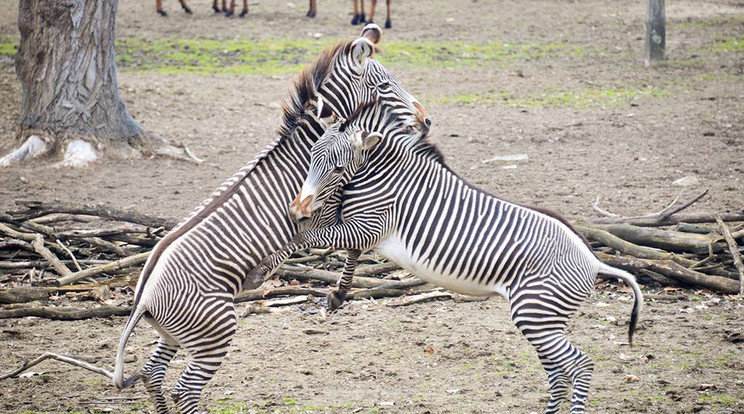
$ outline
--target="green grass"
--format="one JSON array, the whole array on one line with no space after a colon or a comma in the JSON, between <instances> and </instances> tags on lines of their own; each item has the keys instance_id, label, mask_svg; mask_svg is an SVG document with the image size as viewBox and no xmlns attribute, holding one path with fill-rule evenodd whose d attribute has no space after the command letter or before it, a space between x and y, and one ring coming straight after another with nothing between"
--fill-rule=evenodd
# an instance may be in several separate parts
<instances>
[{"instance_id":1,"label":"green grass","mask_svg":"<svg viewBox=\"0 0 744 414\"><path fill-rule=\"evenodd\" d=\"M2 39L0 39L0 55L15 55L17 52L17 42L9 41Z\"/></svg>"},{"instance_id":2,"label":"green grass","mask_svg":"<svg viewBox=\"0 0 744 414\"><path fill-rule=\"evenodd\" d=\"M520 95L504 92L487 94L473 93L447 95L439 100L439 103L446 104L454 103L487 105L502 104L515 107L561 107L584 108L599 104L613 106L629 103L634 100L646 97L659 97L666 96L667 92L657 87L650 87L646 86L635 88L600 89L589 88L571 89L563 89Z\"/></svg>"},{"instance_id":3,"label":"green grass","mask_svg":"<svg viewBox=\"0 0 744 414\"><path fill-rule=\"evenodd\" d=\"M730 52L734 53L739 52L744 52L744 36L739 38L720 39L711 47L711 51L716 52Z\"/></svg>"},{"instance_id":4,"label":"green grass","mask_svg":"<svg viewBox=\"0 0 744 414\"><path fill-rule=\"evenodd\" d=\"M120 39L117 43L117 60L121 70L127 70L164 73L186 73L209 74L213 73L247 75L274 75L295 73L316 57L320 51L334 44L335 40L297 39L279 39L268 41L192 39L166 38L153 40L132 37ZM382 64L393 66L436 68L490 66L516 60L528 60L552 58L583 57L587 52L581 47L562 43L513 45L497 42L474 44L456 41L440 42L420 42L392 41L385 43L377 57Z\"/></svg>"},{"instance_id":5,"label":"green grass","mask_svg":"<svg viewBox=\"0 0 744 414\"><path fill-rule=\"evenodd\" d=\"M735 397L724 394L715 394L713 395L703 395L699 397L697 401L702 403L706 403L716 405L729 405L736 404L741 401L740 399Z\"/></svg>"}]
</instances>

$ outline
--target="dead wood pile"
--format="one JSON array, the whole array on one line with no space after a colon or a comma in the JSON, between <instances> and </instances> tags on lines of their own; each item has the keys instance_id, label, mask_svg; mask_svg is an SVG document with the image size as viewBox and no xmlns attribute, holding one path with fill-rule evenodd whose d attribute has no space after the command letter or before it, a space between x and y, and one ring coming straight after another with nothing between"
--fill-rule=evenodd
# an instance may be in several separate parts
<instances>
[{"instance_id":1,"label":"dead wood pile","mask_svg":"<svg viewBox=\"0 0 744 414\"><path fill-rule=\"evenodd\" d=\"M73 206L57 203L17 201L18 209L0 215L0 319L33 316L64 320L70 320L128 314L133 290L140 270L153 246L177 223L165 219L97 206ZM599 258L610 265L627 270L637 275L642 283L703 289L724 294L744 294L744 266L741 259L744 242L744 210L724 212L682 212L707 193L703 193L686 203L674 203L659 213L634 217L621 217L603 210L596 202L593 209L603 216L593 221L574 222L576 229L587 238ZM243 314L272 312L280 306L322 300L339 277L345 254L321 249L312 249L289 259L278 273L279 279L268 281L259 289L242 292L235 301L250 302ZM401 297L387 304L395 306L442 298L472 300L428 285L371 252L361 256L351 295L352 299Z\"/></svg>"}]
</instances>

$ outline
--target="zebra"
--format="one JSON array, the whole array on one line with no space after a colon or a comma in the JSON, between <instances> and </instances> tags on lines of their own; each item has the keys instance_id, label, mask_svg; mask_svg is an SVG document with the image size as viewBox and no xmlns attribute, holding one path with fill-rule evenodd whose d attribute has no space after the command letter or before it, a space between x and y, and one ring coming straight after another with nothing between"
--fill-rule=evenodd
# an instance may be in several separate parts
<instances>
[{"instance_id":1,"label":"zebra","mask_svg":"<svg viewBox=\"0 0 744 414\"><path fill-rule=\"evenodd\" d=\"M197 412L202 389L214 375L225 357L237 325L233 297L244 288L255 288L263 282L249 277L247 272L264 257L290 240L299 227L288 218L286 207L300 187L308 168L310 147L322 134L334 116L347 116L364 103L372 101L384 102L409 121L408 130L417 137L426 136L430 123L427 112L415 98L406 91L384 67L371 57L381 37L381 29L375 25L367 25L358 39L340 44L323 52L314 64L302 72L290 91L290 96L284 107L283 122L277 139L224 183L199 207L159 242L146 262L135 289L133 308L119 341L113 382L118 389L126 388L141 378L159 414L169 410L161 385L167 366L179 349L187 350L191 358L171 394L180 412L187 414ZM126 343L134 327L142 317L161 335L155 351L136 374L124 380L123 363Z\"/></svg>"},{"instance_id":2,"label":"zebra","mask_svg":"<svg viewBox=\"0 0 744 414\"><path fill-rule=\"evenodd\" d=\"M445 164L442 153L427 140L411 140L404 134L396 115L382 107L357 112L357 117L333 124L312 148L309 172L299 194L290 207L292 218L300 222L316 214L333 194L341 190L340 223L329 227L304 230L282 249L267 257L251 272L255 277L271 274L285 258L298 249L329 246L358 252L372 249L424 280L459 293L481 296L501 295L508 300L513 322L535 349L548 376L549 400L545 413L556 413L572 387L571 412L583 414L594 366L591 358L566 339L567 321L589 295L597 276L621 279L631 286L635 297L628 334L631 345L644 297L633 275L602 263L594 254L586 241L565 219L553 212L510 202L486 192L466 182ZM340 289L335 294L338 303L329 306L339 306L347 291ZM350 287L351 275L344 268L345 288Z\"/></svg>"}]
</instances>

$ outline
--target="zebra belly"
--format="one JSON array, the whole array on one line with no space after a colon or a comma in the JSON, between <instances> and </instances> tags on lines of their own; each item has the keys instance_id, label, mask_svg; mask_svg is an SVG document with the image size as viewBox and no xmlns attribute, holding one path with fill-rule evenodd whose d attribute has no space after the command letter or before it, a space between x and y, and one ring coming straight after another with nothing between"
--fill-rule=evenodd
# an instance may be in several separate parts
<instances>
[{"instance_id":1,"label":"zebra belly","mask_svg":"<svg viewBox=\"0 0 744 414\"><path fill-rule=\"evenodd\" d=\"M425 258L415 258L412 253L406 247L402 240L395 235L391 235L385 239L375 247L376 251L409 272L423 280L457 293L474 296L493 296L497 294L506 297L507 295L504 287L497 284L480 284L471 279L465 280L461 278L459 280L454 274L439 272L430 265L430 261Z\"/></svg>"}]
</instances>

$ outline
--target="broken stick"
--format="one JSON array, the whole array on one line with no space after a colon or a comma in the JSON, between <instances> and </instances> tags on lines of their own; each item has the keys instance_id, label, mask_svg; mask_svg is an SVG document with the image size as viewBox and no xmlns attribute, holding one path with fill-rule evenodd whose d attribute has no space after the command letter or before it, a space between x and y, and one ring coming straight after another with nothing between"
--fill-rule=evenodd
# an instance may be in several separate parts
<instances>
[{"instance_id":1,"label":"broken stick","mask_svg":"<svg viewBox=\"0 0 744 414\"><path fill-rule=\"evenodd\" d=\"M739 253L738 246L728 227L720 217L717 217L716 220L727 243L730 251L733 257L733 262L739 273L739 295L744 297L744 265L742 262L741 254Z\"/></svg>"}]
</instances>

